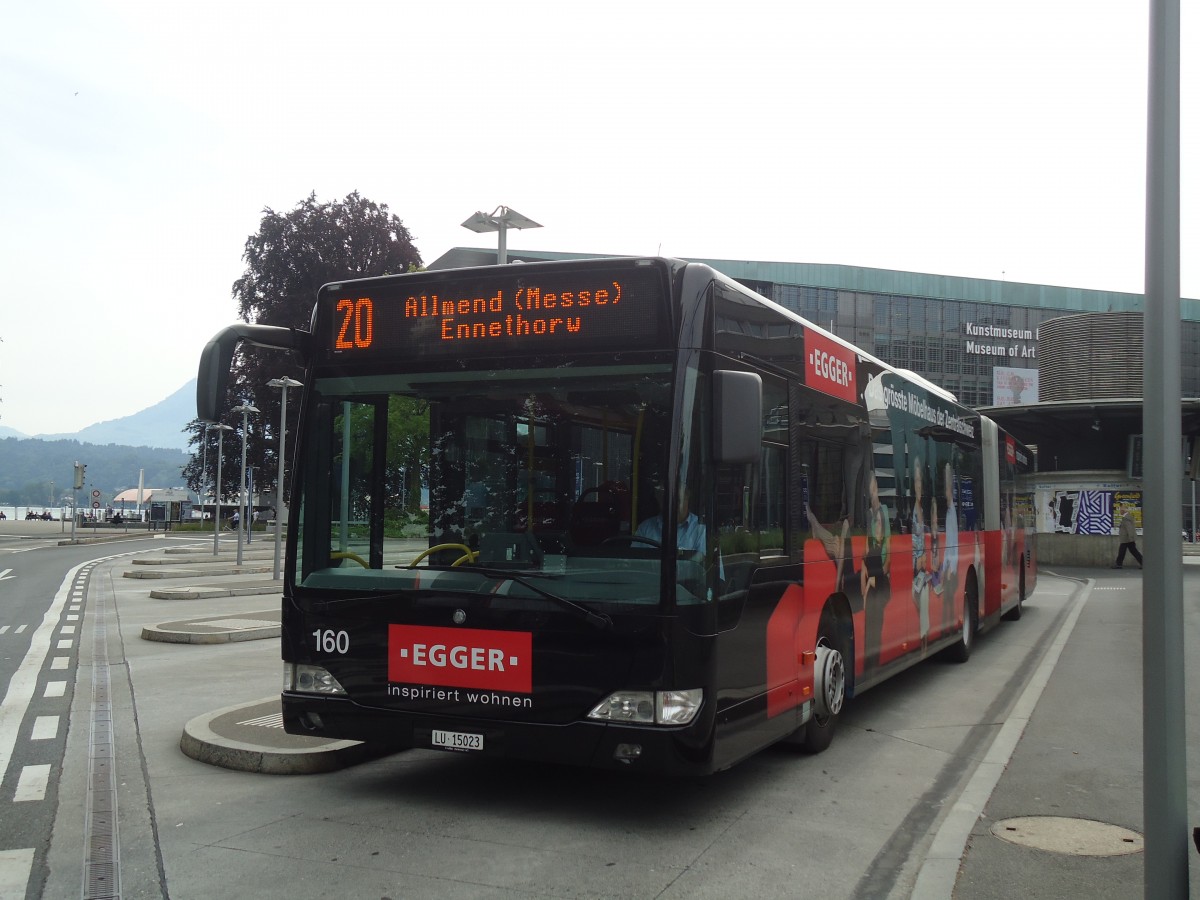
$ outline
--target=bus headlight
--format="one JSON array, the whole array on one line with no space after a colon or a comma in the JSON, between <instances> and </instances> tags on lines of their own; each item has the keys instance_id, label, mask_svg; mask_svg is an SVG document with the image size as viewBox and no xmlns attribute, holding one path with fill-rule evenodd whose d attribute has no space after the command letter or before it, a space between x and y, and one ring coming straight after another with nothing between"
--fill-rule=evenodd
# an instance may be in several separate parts
<instances>
[{"instance_id":1,"label":"bus headlight","mask_svg":"<svg viewBox=\"0 0 1200 900\"><path fill-rule=\"evenodd\" d=\"M345 690L333 675L325 669L315 665L288 663L284 662L284 691L290 691L331 695L346 695Z\"/></svg>"},{"instance_id":2,"label":"bus headlight","mask_svg":"<svg viewBox=\"0 0 1200 900\"><path fill-rule=\"evenodd\" d=\"M665 725L685 725L690 723L699 711L703 695L702 689L665 691L657 693L657 723Z\"/></svg>"},{"instance_id":3,"label":"bus headlight","mask_svg":"<svg viewBox=\"0 0 1200 900\"><path fill-rule=\"evenodd\" d=\"M691 722L700 708L703 697L702 689L664 691L617 691L610 695L590 711L587 718L605 721L652 725L685 725Z\"/></svg>"}]
</instances>

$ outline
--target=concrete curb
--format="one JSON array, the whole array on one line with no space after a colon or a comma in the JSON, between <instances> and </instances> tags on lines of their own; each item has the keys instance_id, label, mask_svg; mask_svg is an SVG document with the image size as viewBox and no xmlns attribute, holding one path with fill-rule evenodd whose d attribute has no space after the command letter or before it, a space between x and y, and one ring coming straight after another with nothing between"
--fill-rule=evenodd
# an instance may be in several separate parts
<instances>
[{"instance_id":1,"label":"concrete curb","mask_svg":"<svg viewBox=\"0 0 1200 900\"><path fill-rule=\"evenodd\" d=\"M333 771L386 755L392 751L384 747L357 742L291 735L283 731L280 696L274 695L256 701L223 708L194 718L185 725L180 742L180 750L191 759L228 769L263 774L288 775L318 774Z\"/></svg>"},{"instance_id":2,"label":"concrete curb","mask_svg":"<svg viewBox=\"0 0 1200 900\"><path fill-rule=\"evenodd\" d=\"M209 599L214 598L271 594L282 595L282 585L279 581L226 588L204 585L205 586L152 589L149 595L151 599L175 600Z\"/></svg>"},{"instance_id":3,"label":"concrete curb","mask_svg":"<svg viewBox=\"0 0 1200 900\"><path fill-rule=\"evenodd\" d=\"M218 575L236 575L267 574L273 571L273 565L244 565L240 567L235 566L229 570L211 571L204 571L196 569L159 569L149 568L144 571L124 571L123 577L132 579L147 580L152 580L186 578L208 578Z\"/></svg>"},{"instance_id":4,"label":"concrete curb","mask_svg":"<svg viewBox=\"0 0 1200 900\"><path fill-rule=\"evenodd\" d=\"M256 611L233 615L215 616L178 621L143 627L140 637L145 640L170 643L203 644L229 643L278 637L281 633L280 610L276 609Z\"/></svg>"}]
</instances>

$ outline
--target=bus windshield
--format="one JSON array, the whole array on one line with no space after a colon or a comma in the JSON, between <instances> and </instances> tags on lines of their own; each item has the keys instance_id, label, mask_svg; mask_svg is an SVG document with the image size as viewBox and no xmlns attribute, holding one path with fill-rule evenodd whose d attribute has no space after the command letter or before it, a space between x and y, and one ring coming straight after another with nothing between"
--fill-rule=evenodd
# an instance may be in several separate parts
<instances>
[{"instance_id":1,"label":"bus windshield","mask_svg":"<svg viewBox=\"0 0 1200 900\"><path fill-rule=\"evenodd\" d=\"M299 500L294 575L297 588L349 592L423 592L507 596L514 602L548 598L590 609L617 607L626 611L656 612L663 596L683 604L704 600L709 549L703 523L691 512L679 516L679 527L663 529L660 514L672 493L667 465L673 388L670 364L648 364L357 375L344 371L314 379L296 485ZM413 490L421 491L421 516L407 516ZM324 596L298 590L300 602Z\"/></svg>"}]
</instances>

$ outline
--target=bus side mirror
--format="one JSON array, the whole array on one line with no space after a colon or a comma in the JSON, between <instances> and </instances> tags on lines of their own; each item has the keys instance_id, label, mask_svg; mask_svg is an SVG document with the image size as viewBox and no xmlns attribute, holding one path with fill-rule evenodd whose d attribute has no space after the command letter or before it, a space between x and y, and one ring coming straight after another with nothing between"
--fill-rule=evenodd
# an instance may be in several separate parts
<instances>
[{"instance_id":1,"label":"bus side mirror","mask_svg":"<svg viewBox=\"0 0 1200 900\"><path fill-rule=\"evenodd\" d=\"M234 351L240 338L232 328L226 328L208 342L202 351L197 380L197 417L199 421L214 424L220 421L221 407L225 400L225 393L230 373L230 367Z\"/></svg>"},{"instance_id":2,"label":"bus side mirror","mask_svg":"<svg viewBox=\"0 0 1200 900\"><path fill-rule=\"evenodd\" d=\"M307 362L311 336L309 332L278 326L237 323L223 329L208 342L202 351L197 380L197 419L202 422L218 424L230 374L230 368L234 352L239 342L244 340L261 347L294 351L303 365Z\"/></svg>"},{"instance_id":3,"label":"bus side mirror","mask_svg":"<svg viewBox=\"0 0 1200 900\"><path fill-rule=\"evenodd\" d=\"M718 370L713 373L714 401L714 461L718 464L737 464L756 463L760 458L763 426L761 377L754 373L726 370Z\"/></svg>"}]
</instances>

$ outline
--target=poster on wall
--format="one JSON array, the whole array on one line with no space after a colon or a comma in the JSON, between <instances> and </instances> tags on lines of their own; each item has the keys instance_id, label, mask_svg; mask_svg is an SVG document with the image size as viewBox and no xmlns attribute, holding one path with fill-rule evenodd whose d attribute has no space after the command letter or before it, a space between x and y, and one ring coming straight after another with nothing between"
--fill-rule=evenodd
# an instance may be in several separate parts
<instances>
[{"instance_id":1,"label":"poster on wall","mask_svg":"<svg viewBox=\"0 0 1200 900\"><path fill-rule=\"evenodd\" d=\"M1116 491L1113 495L1113 524L1115 528L1127 512L1132 513L1136 527L1142 528L1141 491Z\"/></svg>"},{"instance_id":2,"label":"poster on wall","mask_svg":"<svg viewBox=\"0 0 1200 900\"><path fill-rule=\"evenodd\" d=\"M1141 510L1141 491L1097 489L1079 489L1075 490L1056 490L1048 501L1047 518L1048 530L1059 533L1103 535L1112 534L1126 512L1132 512L1140 528Z\"/></svg>"},{"instance_id":3,"label":"poster on wall","mask_svg":"<svg viewBox=\"0 0 1200 900\"><path fill-rule=\"evenodd\" d=\"M995 366L993 370L993 405L1000 406L1029 404L1038 402L1038 369Z\"/></svg>"}]
</instances>

